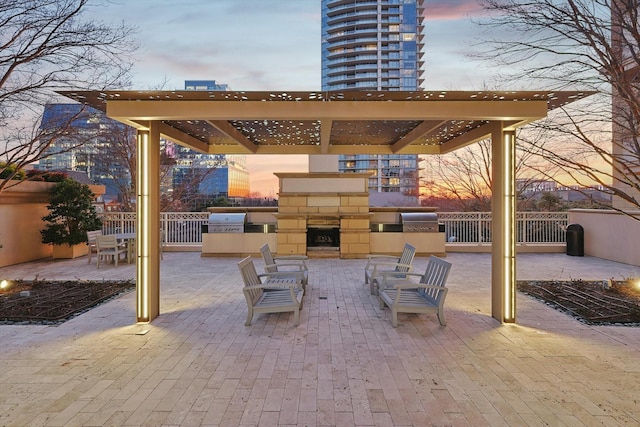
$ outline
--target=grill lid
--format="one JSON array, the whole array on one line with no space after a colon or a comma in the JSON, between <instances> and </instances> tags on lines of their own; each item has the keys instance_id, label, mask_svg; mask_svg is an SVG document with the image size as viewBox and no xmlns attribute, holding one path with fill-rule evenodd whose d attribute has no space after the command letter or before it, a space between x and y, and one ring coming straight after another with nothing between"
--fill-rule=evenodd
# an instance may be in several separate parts
<instances>
[{"instance_id":1,"label":"grill lid","mask_svg":"<svg viewBox=\"0 0 640 427\"><path fill-rule=\"evenodd\" d=\"M433 212L411 212L409 213L400 213L400 215L403 231L408 232L439 232L439 227L437 213Z\"/></svg>"},{"instance_id":2,"label":"grill lid","mask_svg":"<svg viewBox=\"0 0 640 427\"><path fill-rule=\"evenodd\" d=\"M437 223L438 220L437 213L433 212L410 212L408 213L400 213L401 222L402 224L409 223L433 223L433 222Z\"/></svg>"},{"instance_id":3,"label":"grill lid","mask_svg":"<svg viewBox=\"0 0 640 427\"><path fill-rule=\"evenodd\" d=\"M245 224L246 220L246 213L213 213L209 215L209 224L216 225Z\"/></svg>"},{"instance_id":4,"label":"grill lid","mask_svg":"<svg viewBox=\"0 0 640 427\"><path fill-rule=\"evenodd\" d=\"M208 230L209 233L243 233L246 220L246 213L213 213L209 215Z\"/></svg>"}]
</instances>

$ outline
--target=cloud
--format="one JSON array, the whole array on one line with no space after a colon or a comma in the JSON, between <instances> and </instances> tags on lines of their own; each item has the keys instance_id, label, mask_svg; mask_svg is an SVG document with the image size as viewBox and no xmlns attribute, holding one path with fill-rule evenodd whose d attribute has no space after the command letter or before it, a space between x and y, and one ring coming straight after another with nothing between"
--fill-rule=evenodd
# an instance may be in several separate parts
<instances>
[{"instance_id":1,"label":"cloud","mask_svg":"<svg viewBox=\"0 0 640 427\"><path fill-rule=\"evenodd\" d=\"M456 20L474 17L484 15L484 10L477 0L427 0L424 13L427 20Z\"/></svg>"},{"instance_id":2,"label":"cloud","mask_svg":"<svg viewBox=\"0 0 640 427\"><path fill-rule=\"evenodd\" d=\"M168 81L164 89L179 89L183 87L183 81L189 79L212 79L229 85L232 90L319 90L321 77L320 54L320 6L318 0L298 0L294 2L283 2L279 0L263 0L240 4L237 0L191 1L187 7L180 3L159 0L153 5L154 12L148 19L138 22L142 49L136 69L138 76L154 82ZM150 0L123 3L117 12L126 16L135 16L140 13L141 3L151 4ZM246 13L249 6L251 13Z\"/></svg>"}]
</instances>

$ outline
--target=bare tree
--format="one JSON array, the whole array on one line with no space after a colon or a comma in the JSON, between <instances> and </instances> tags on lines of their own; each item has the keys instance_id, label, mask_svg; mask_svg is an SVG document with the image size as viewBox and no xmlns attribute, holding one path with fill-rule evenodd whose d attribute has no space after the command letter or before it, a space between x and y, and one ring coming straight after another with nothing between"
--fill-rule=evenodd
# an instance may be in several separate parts
<instances>
[{"instance_id":1,"label":"bare tree","mask_svg":"<svg viewBox=\"0 0 640 427\"><path fill-rule=\"evenodd\" d=\"M104 114L102 119L103 125L101 132L97 137L95 153L91 163L93 164L92 176L102 181L108 180L117 191L119 200L123 211L128 212L136 211L134 202L136 195L135 191L136 173L136 131L132 127L113 121L105 120Z\"/></svg>"},{"instance_id":2,"label":"bare tree","mask_svg":"<svg viewBox=\"0 0 640 427\"><path fill-rule=\"evenodd\" d=\"M426 167L430 174L430 191L438 196L455 200L461 211L491 211L491 143L487 141L481 141L474 146L455 151L446 155L430 156L426 159Z\"/></svg>"},{"instance_id":3,"label":"bare tree","mask_svg":"<svg viewBox=\"0 0 640 427\"><path fill-rule=\"evenodd\" d=\"M57 129L40 130L38 125L45 104L55 98L55 90L88 89L98 90L127 87L131 67L130 56L137 47L132 40L133 30L125 25L109 25L85 17L90 0L21 0L23 1L0 1L0 159L19 168L41 158L49 145L59 138L72 138L74 131L71 127L72 119ZM0 192L12 177L10 173L0 184ZM92 0L91 5L97 5L99 0ZM85 142L79 139L78 144Z\"/></svg>"},{"instance_id":4,"label":"bare tree","mask_svg":"<svg viewBox=\"0 0 640 427\"><path fill-rule=\"evenodd\" d=\"M454 201L455 210L485 212L491 210L492 170L491 140L483 140L471 146L444 155L430 156L425 157L425 169L429 176L429 181L425 186L429 191L429 197ZM538 178L540 174L535 170L543 170L546 176L554 176L553 171L551 167L536 164L536 156L531 151L517 150L516 173L521 187L526 188L528 183Z\"/></svg>"},{"instance_id":5,"label":"bare tree","mask_svg":"<svg viewBox=\"0 0 640 427\"><path fill-rule=\"evenodd\" d=\"M483 0L482 4L488 12L487 18L478 23L487 29L480 59L495 61L504 73L501 77L503 85L516 82L520 88L563 90L595 90L595 95L557 110L548 119L531 125L537 131L534 136L524 132L519 137L521 148L539 156L552 166L555 179L561 184L576 183L585 187L596 185L621 203L614 203L614 208L620 211L640 207L640 149L638 126L640 122L640 28L638 20L639 0ZM552 178L541 169L538 174Z\"/></svg>"}]
</instances>

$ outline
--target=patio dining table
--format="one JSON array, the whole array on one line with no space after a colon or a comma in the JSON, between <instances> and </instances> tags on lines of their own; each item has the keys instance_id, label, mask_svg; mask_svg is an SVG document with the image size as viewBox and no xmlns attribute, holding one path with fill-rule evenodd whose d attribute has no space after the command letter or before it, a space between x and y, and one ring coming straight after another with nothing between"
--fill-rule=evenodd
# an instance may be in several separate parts
<instances>
[{"instance_id":1,"label":"patio dining table","mask_svg":"<svg viewBox=\"0 0 640 427\"><path fill-rule=\"evenodd\" d=\"M116 240L120 243L126 244L127 252L127 263L131 263L131 260L135 258L135 246L136 232L129 232L127 233L116 233L112 234L116 237Z\"/></svg>"}]
</instances>

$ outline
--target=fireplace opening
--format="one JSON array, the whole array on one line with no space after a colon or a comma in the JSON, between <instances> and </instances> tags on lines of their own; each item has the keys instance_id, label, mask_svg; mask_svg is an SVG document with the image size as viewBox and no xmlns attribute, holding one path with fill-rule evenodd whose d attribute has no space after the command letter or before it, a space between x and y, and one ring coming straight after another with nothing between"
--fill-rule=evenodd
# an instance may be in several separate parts
<instances>
[{"instance_id":1,"label":"fireplace opening","mask_svg":"<svg viewBox=\"0 0 640 427\"><path fill-rule=\"evenodd\" d=\"M339 250L340 244L340 228L331 228L327 227L323 228L310 228L307 229L307 246L308 250Z\"/></svg>"}]
</instances>

